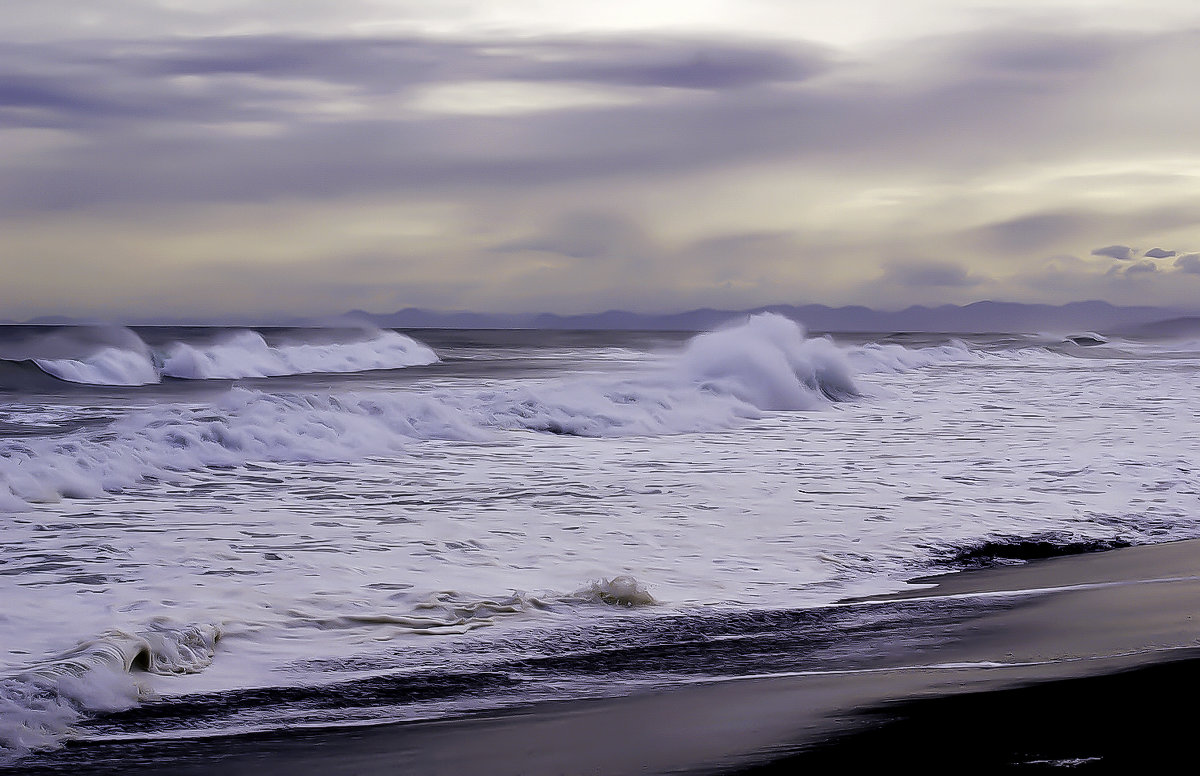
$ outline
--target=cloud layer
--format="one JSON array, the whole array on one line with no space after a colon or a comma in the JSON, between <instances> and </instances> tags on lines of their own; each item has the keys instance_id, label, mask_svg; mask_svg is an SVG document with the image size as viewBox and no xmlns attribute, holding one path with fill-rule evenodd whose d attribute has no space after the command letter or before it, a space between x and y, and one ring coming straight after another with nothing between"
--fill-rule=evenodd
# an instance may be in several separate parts
<instances>
[{"instance_id":1,"label":"cloud layer","mask_svg":"<svg viewBox=\"0 0 1200 776\"><path fill-rule=\"evenodd\" d=\"M1200 171L1200 104L1184 97L1200 64L1200 31L1187 24L1119 31L1015 17L956 32L847 47L820 41L654 29L632 32L388 34L272 30L260 14L241 35L212 31L185 37L148 7L136 34L0 43L0 198L2 318L58 313L306 314L404 306L569 312L624 307L652 310L790 302L909 304L1003 299L1058 302L1097 297L1120 303L1184 304L1196 294L1200 215L1192 206Z\"/></svg>"}]
</instances>

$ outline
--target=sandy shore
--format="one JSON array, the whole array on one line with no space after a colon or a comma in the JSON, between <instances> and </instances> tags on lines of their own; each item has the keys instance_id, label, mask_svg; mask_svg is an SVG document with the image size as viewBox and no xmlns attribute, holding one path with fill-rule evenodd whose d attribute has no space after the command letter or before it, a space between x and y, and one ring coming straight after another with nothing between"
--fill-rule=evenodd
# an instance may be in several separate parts
<instances>
[{"instance_id":1,"label":"sandy shore","mask_svg":"<svg viewBox=\"0 0 1200 776\"><path fill-rule=\"evenodd\" d=\"M905 593L844 604L853 607L912 606L911 639L899 638L890 648L857 657L853 670L740 678L694 684L620 699L543 704L517 712L439 722L150 746L124 755L126 767L170 770L174 774L207 773L306 776L353 774L599 774L789 772L801 766L890 765L906 762L939 770L1037 769L1068 765L1101 771L1154 760L1189 743L1180 720L1163 703L1172 694L1190 706L1200 661L1200 540L1044 560L1023 565L926 578ZM953 607L955 617L934 616Z\"/></svg>"}]
</instances>

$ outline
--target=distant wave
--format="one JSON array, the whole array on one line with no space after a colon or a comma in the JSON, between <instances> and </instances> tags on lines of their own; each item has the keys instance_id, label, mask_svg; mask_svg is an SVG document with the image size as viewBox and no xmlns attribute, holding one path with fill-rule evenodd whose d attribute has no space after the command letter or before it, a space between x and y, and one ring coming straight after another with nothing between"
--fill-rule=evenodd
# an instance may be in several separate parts
<instances>
[{"instance_id":1,"label":"distant wave","mask_svg":"<svg viewBox=\"0 0 1200 776\"><path fill-rule=\"evenodd\" d=\"M983 365L997 367L1053 366L1059 368L1075 366L1086 367L1088 362L1073 354L1055 351L1041 345L1028 345L1003 349L976 349L959 340L953 340L946 344L916 348L909 348L893 343L868 343L847 349L846 356L857 373L896 373L945 365Z\"/></svg>"},{"instance_id":2,"label":"distant wave","mask_svg":"<svg viewBox=\"0 0 1200 776\"><path fill-rule=\"evenodd\" d=\"M959 341L955 341L948 344L915 349L909 349L897 344L887 343L870 343L853 348L847 354L852 365L861 372L901 372L940 364L977 362L986 358L981 354L972 350L965 344Z\"/></svg>"},{"instance_id":3,"label":"distant wave","mask_svg":"<svg viewBox=\"0 0 1200 776\"><path fill-rule=\"evenodd\" d=\"M43 358L32 359L36 365L50 375L67 382L93 385L134 386L158 383L161 378L148 351L138 351L109 347L105 347L91 354L78 358L49 359Z\"/></svg>"},{"instance_id":4,"label":"distant wave","mask_svg":"<svg viewBox=\"0 0 1200 776\"><path fill-rule=\"evenodd\" d=\"M149 347L134 331L109 327L99 342L93 331L57 332L25 345L18 357L0 358L0 364L32 364L52 378L70 383L103 386L140 386L160 383L164 377L193 380L255 378L302 374L343 373L400 368L435 363L438 359L432 349L411 338L392 331L363 331L360 336L328 342L283 341L271 344L259 332L248 330L234 331L211 343L171 342L157 349ZM29 383L28 375L22 375L10 368L7 375L0 371L0 387L26 387ZM39 350L51 351L52 355L40 355Z\"/></svg>"},{"instance_id":5,"label":"distant wave","mask_svg":"<svg viewBox=\"0 0 1200 776\"><path fill-rule=\"evenodd\" d=\"M133 386L155 383L160 379L153 363L151 351L143 340L131 329L115 326L80 326L31 334L15 342L6 342L0 357L0 388L22 388L37 384L29 379L28 368L32 367L55 380L79 384ZM23 367L27 370L24 374L19 370Z\"/></svg>"},{"instance_id":6,"label":"distant wave","mask_svg":"<svg viewBox=\"0 0 1200 776\"><path fill-rule=\"evenodd\" d=\"M431 364L438 360L432 349L410 338L395 332L381 331L362 341L324 344L305 343L269 345L259 333L252 331L240 331L217 343L203 347L177 342L167 350L161 371L163 375L185 379L223 379L321 373L346 373Z\"/></svg>"}]
</instances>

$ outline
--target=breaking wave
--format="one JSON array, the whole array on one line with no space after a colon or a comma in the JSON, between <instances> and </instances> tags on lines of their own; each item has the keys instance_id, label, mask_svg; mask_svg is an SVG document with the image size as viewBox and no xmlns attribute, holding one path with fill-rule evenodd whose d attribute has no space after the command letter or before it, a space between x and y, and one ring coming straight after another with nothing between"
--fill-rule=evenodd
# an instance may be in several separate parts
<instances>
[{"instance_id":1,"label":"breaking wave","mask_svg":"<svg viewBox=\"0 0 1200 776\"><path fill-rule=\"evenodd\" d=\"M76 723L91 713L118 711L134 707L149 691L138 681L137 674L182 674L199 672L211 663L221 634L217 626L197 624L179 626L159 620L136 634L113 630L20 674L0 678L0 766L6 765L32 751L55 748Z\"/></svg>"},{"instance_id":2,"label":"breaking wave","mask_svg":"<svg viewBox=\"0 0 1200 776\"><path fill-rule=\"evenodd\" d=\"M0 678L0 769L33 752L57 749L76 726L94 714L127 711L156 696L139 678L149 674L170 676L197 673L209 667L215 657L222 630L211 624L178 624L159 619L135 633L114 629L22 672ZM316 616L297 611L290 612L294 626L363 631L376 641L389 631L397 635L453 635L496 624L501 618L557 608L599 605L629 608L656 604L654 597L631 575L592 580L572 594L545 592L536 595L518 591L506 596L488 597L450 591L439 592L398 612L357 611L330 616Z\"/></svg>"},{"instance_id":3,"label":"breaking wave","mask_svg":"<svg viewBox=\"0 0 1200 776\"><path fill-rule=\"evenodd\" d=\"M805 339L803 327L788 319L772 313L753 316L740 326L699 335L689 343L682 356L682 367L693 379L708 390L734 396L762 410L790 410L811 408L825 400L840 401L855 397L859 392L852 379L852 366L844 353L828 339Z\"/></svg>"},{"instance_id":4,"label":"breaking wave","mask_svg":"<svg viewBox=\"0 0 1200 776\"><path fill-rule=\"evenodd\" d=\"M342 373L388 369L434 363L438 360L436 354L426 346L397 332L379 331L369 338L358 342L321 344L305 343L269 345L260 333L250 331L235 332L225 340L205 347L176 343L167 350L161 370L163 375L183 379L228 379L320 373Z\"/></svg>"},{"instance_id":5,"label":"breaking wave","mask_svg":"<svg viewBox=\"0 0 1200 776\"><path fill-rule=\"evenodd\" d=\"M148 351L127 350L113 347L105 347L85 357L57 359L33 359L34 363L47 374L67 382L94 385L133 386L152 384L160 381L160 376L153 363Z\"/></svg>"},{"instance_id":6,"label":"breaking wave","mask_svg":"<svg viewBox=\"0 0 1200 776\"><path fill-rule=\"evenodd\" d=\"M360 372L432 364L439 360L433 350L414 339L392 331L363 331L352 337L327 342L289 341L270 342L258 331L244 330L231 332L214 341L199 343L176 341L152 348L132 330L109 327L56 332L24 343L12 353L0 354L0 360L12 364L30 363L52 378L70 383L103 386L140 386L160 383L164 377L191 380L257 378L303 374Z\"/></svg>"}]
</instances>

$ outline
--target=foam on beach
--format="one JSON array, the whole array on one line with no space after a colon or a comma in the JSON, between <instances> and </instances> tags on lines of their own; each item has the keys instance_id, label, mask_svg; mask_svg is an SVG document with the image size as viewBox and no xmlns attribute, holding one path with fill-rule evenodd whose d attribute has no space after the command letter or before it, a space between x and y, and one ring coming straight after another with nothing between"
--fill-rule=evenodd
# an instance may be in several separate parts
<instances>
[{"instance_id":1,"label":"foam on beach","mask_svg":"<svg viewBox=\"0 0 1200 776\"><path fill-rule=\"evenodd\" d=\"M0 678L0 766L9 764L31 751L55 748L85 715L123 710L135 706L148 692L138 678L139 674L177 675L198 672L211 665L220 633L216 626L196 624L182 626L157 621L136 634L114 631L101 635L16 675Z\"/></svg>"}]
</instances>

